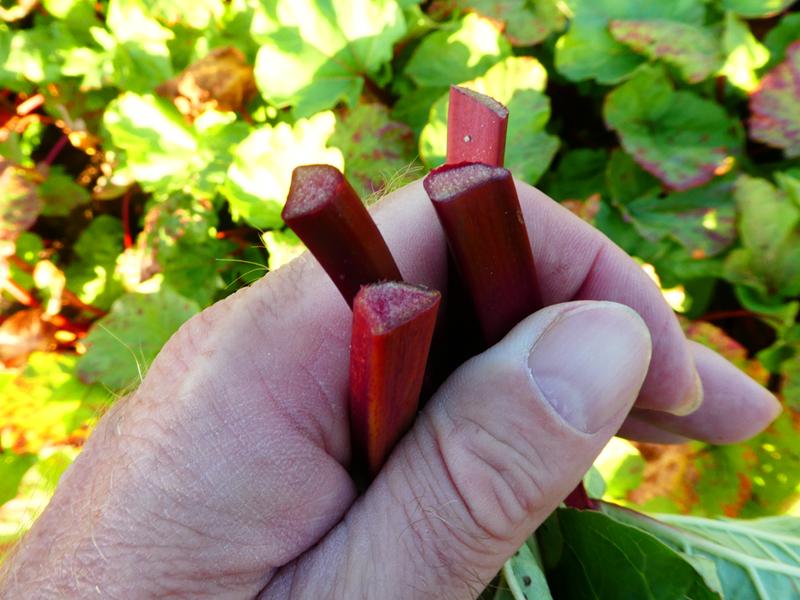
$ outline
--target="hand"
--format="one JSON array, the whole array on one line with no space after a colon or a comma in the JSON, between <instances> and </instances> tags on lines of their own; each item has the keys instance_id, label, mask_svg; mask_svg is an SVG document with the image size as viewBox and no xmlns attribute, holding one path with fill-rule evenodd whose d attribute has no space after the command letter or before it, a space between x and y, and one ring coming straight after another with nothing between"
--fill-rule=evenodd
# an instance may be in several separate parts
<instances>
[{"instance_id":1,"label":"hand","mask_svg":"<svg viewBox=\"0 0 800 600\"><path fill-rule=\"evenodd\" d=\"M365 495L358 498L346 469L350 456L346 399L350 312L316 262L307 255L191 319L165 346L138 390L103 417L79 458L63 477L54 499L0 574L1 597L184 597L347 598L476 597L505 561L575 486L607 441L620 429L629 436L670 443L689 437L721 443L745 439L765 427L781 410L774 397L716 354L685 339L672 312L642 270L609 240L530 186L519 184L520 197L534 248L546 308L523 321L504 340L459 368L433 397ZM445 241L419 181L384 199L374 214L407 280L442 289L445 283Z\"/></svg>"}]
</instances>

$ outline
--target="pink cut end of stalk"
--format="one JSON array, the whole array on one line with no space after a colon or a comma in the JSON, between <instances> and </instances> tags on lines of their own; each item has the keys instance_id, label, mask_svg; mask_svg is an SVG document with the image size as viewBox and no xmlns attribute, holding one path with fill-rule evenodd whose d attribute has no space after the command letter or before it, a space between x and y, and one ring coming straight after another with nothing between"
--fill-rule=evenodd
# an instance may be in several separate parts
<instances>
[{"instance_id":1,"label":"pink cut end of stalk","mask_svg":"<svg viewBox=\"0 0 800 600\"><path fill-rule=\"evenodd\" d=\"M494 167L480 163L461 163L452 165L445 165L433 170L424 180L423 185L431 200L441 202L456 199L466 191L475 187L480 184L496 179L501 179L508 171L501 167Z\"/></svg>"},{"instance_id":2,"label":"pink cut end of stalk","mask_svg":"<svg viewBox=\"0 0 800 600\"><path fill-rule=\"evenodd\" d=\"M502 104L500 102L489 96L461 86L453 86L453 92L469 96L474 100L482 104L488 109L496 114L498 118L505 119L508 117L509 113L508 109Z\"/></svg>"},{"instance_id":3,"label":"pink cut end of stalk","mask_svg":"<svg viewBox=\"0 0 800 600\"><path fill-rule=\"evenodd\" d=\"M393 330L412 320L422 313L432 308L440 300L440 293L435 290L431 290L418 286L397 282L384 282L363 287L355 299L354 311L359 311L366 319L373 334L381 335Z\"/></svg>"},{"instance_id":4,"label":"pink cut end of stalk","mask_svg":"<svg viewBox=\"0 0 800 600\"><path fill-rule=\"evenodd\" d=\"M282 215L285 221L317 210L334 198L345 179L339 170L331 165L318 164L301 166L294 170L287 201L284 207Z\"/></svg>"}]
</instances>

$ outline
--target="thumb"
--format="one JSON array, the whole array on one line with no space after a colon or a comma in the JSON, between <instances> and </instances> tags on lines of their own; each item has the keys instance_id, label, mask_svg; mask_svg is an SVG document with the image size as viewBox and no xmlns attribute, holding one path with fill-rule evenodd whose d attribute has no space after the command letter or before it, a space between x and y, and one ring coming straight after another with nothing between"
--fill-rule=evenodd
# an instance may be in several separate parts
<instances>
[{"instance_id":1,"label":"thumb","mask_svg":"<svg viewBox=\"0 0 800 600\"><path fill-rule=\"evenodd\" d=\"M275 581L275 589L286 585L303 597L332 590L330 581L338 581L336 597L476 597L505 561L573 489L607 441L617 431L636 398L648 368L651 349L649 332L641 318L630 308L610 302L575 302L548 307L523 321L498 344L465 364L441 387L364 497L358 500L341 524L311 553Z\"/></svg>"}]
</instances>

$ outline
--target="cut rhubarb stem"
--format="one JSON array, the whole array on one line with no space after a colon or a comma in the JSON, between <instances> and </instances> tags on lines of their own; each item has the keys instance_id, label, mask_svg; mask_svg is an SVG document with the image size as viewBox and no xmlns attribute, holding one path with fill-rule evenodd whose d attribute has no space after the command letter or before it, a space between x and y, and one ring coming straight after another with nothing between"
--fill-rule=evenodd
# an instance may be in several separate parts
<instances>
[{"instance_id":1,"label":"cut rhubarb stem","mask_svg":"<svg viewBox=\"0 0 800 600\"><path fill-rule=\"evenodd\" d=\"M333 281L350 306L361 286L383 280L401 280L402 276L382 236L363 203L339 170L329 165L308 165L297 167L294 171L287 201L282 212L282 219L304 243Z\"/></svg>"},{"instance_id":2,"label":"cut rhubarb stem","mask_svg":"<svg viewBox=\"0 0 800 600\"><path fill-rule=\"evenodd\" d=\"M380 469L394 445L410 426L415 417L440 300L440 292L419 286L395 282L385 282L363 287L356 297L353 307L353 321L350 360L350 415L355 468L373 477Z\"/></svg>"},{"instance_id":3,"label":"cut rhubarb stem","mask_svg":"<svg viewBox=\"0 0 800 600\"><path fill-rule=\"evenodd\" d=\"M451 86L449 99L448 118L447 164L455 164L463 162L479 162L494 166L503 166L508 118L509 113L505 106L488 96L462 87Z\"/></svg>"},{"instance_id":4,"label":"cut rhubarb stem","mask_svg":"<svg viewBox=\"0 0 800 600\"><path fill-rule=\"evenodd\" d=\"M432 202L445 233L451 254L471 299L486 343L493 344L503 337L515 324L542 306L533 256L512 176L507 169L476 163L464 163L456 165L446 165L431 172L424 180L424 186Z\"/></svg>"}]
</instances>

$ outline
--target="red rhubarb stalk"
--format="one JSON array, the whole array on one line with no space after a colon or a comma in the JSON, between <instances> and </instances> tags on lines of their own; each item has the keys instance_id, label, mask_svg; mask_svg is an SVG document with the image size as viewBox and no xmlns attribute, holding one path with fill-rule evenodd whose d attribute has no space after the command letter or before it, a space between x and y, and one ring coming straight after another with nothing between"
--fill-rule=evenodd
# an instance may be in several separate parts
<instances>
[{"instance_id":1,"label":"red rhubarb stalk","mask_svg":"<svg viewBox=\"0 0 800 600\"><path fill-rule=\"evenodd\" d=\"M503 166L509 110L500 103L488 96L459 86L451 86L450 90L448 116L447 164L455 164L463 162L479 162L494 166Z\"/></svg>"},{"instance_id":2,"label":"red rhubarb stalk","mask_svg":"<svg viewBox=\"0 0 800 600\"><path fill-rule=\"evenodd\" d=\"M358 470L365 470L370 477L377 474L393 446L411 425L415 417L440 300L440 292L419 286L395 282L385 282L363 287L354 301L350 362L350 414L354 461Z\"/></svg>"},{"instance_id":3,"label":"red rhubarb stalk","mask_svg":"<svg viewBox=\"0 0 800 600\"><path fill-rule=\"evenodd\" d=\"M402 276L379 230L356 193L338 169L329 165L308 165L299 167L294 170L288 198L282 213L283 220L302 240L336 285L347 302L351 305L361 286L383 280L400 281Z\"/></svg>"},{"instance_id":4,"label":"red rhubarb stalk","mask_svg":"<svg viewBox=\"0 0 800 600\"><path fill-rule=\"evenodd\" d=\"M493 344L503 337L515 324L542 306L533 256L512 176L508 170L479 163L464 163L456 165L446 165L431 172L424 180L424 186L433 204L446 236L450 252L471 299L486 343Z\"/></svg>"}]
</instances>

